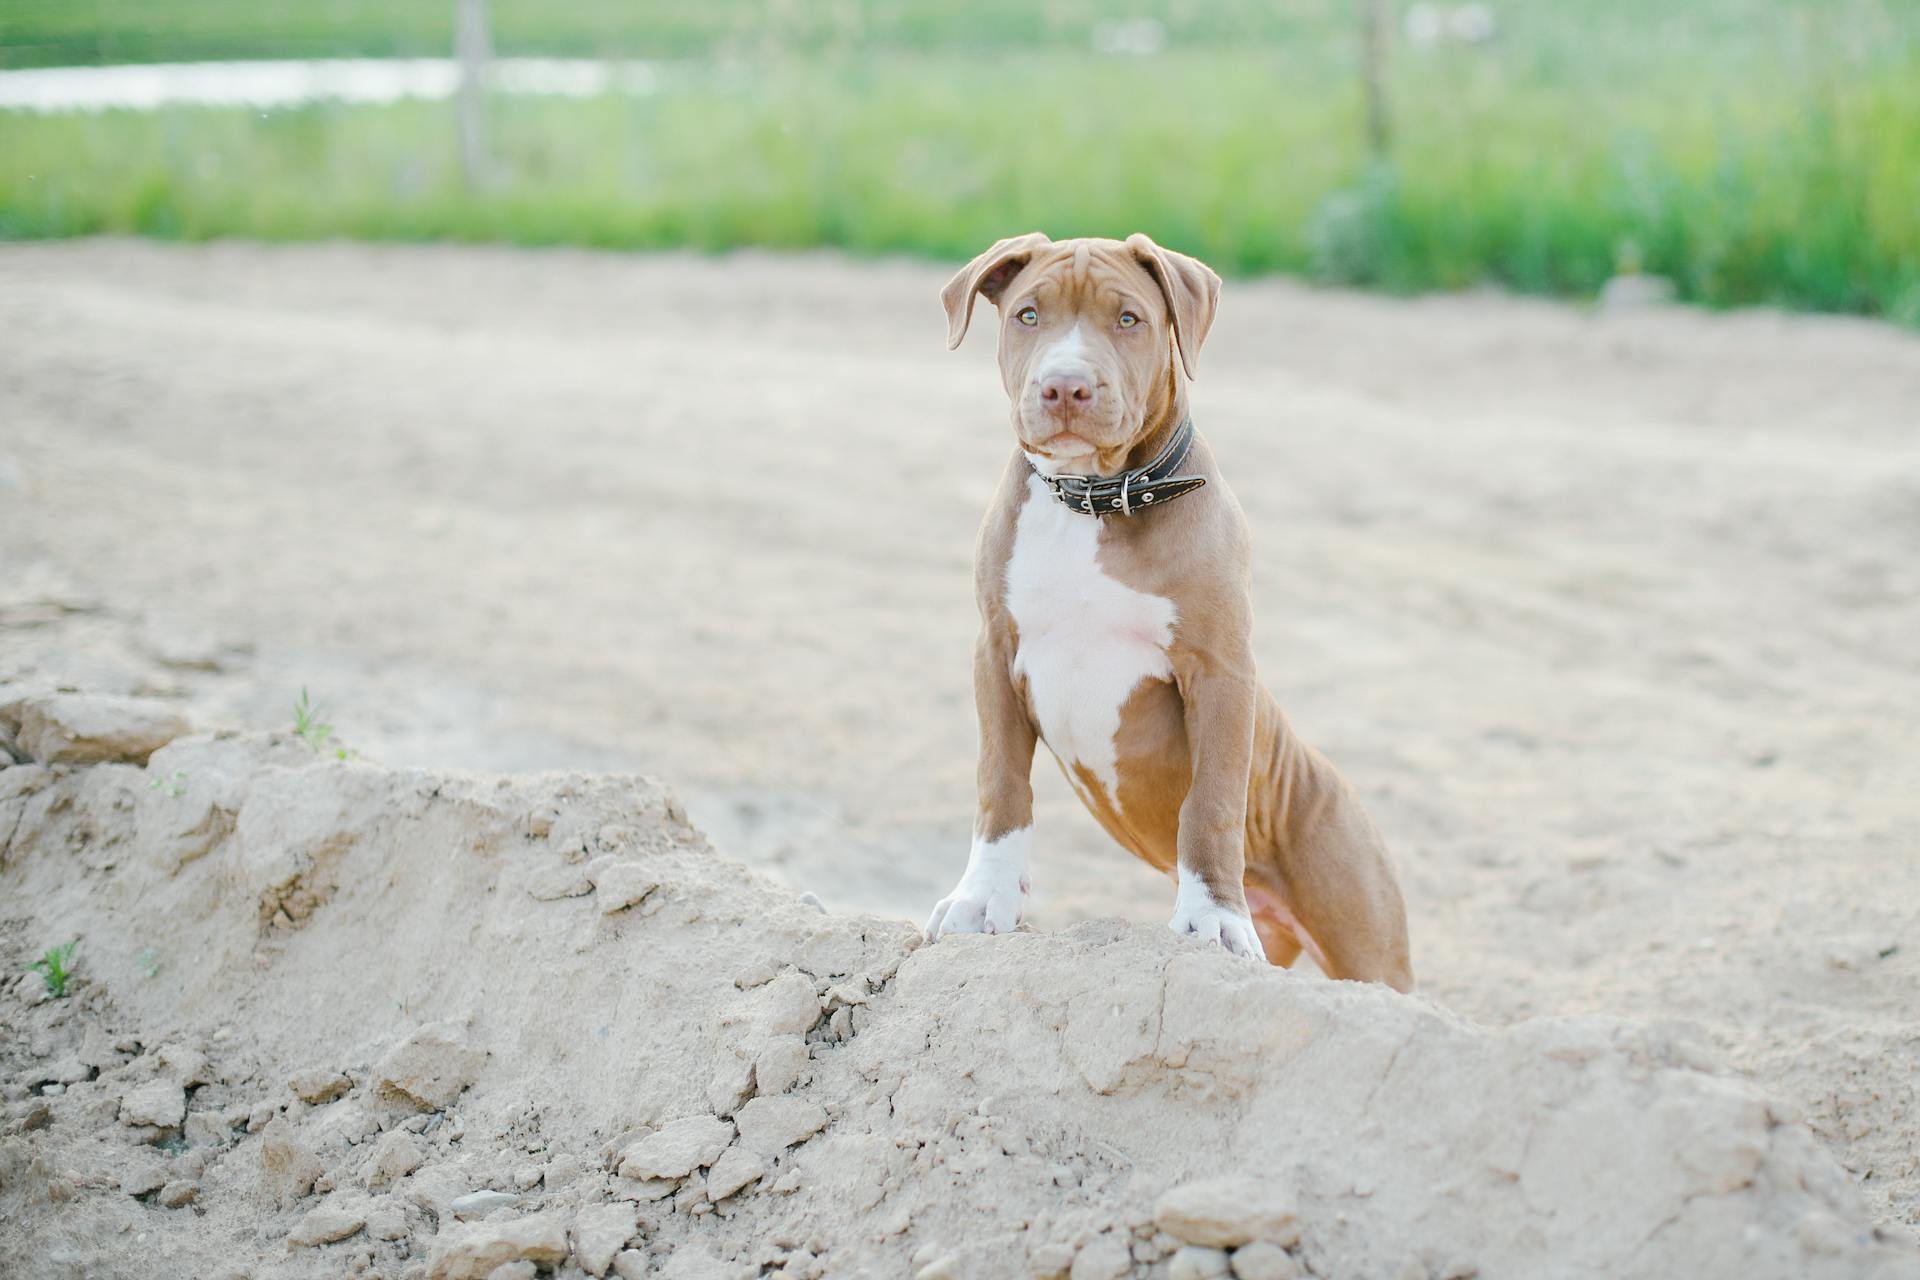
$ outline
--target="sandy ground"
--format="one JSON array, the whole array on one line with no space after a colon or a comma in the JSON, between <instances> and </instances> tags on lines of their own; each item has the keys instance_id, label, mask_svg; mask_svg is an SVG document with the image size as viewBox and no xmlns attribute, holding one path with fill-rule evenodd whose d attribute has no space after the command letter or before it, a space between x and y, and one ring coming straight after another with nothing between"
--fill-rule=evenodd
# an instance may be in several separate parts
<instances>
[{"instance_id":1,"label":"sandy ground","mask_svg":"<svg viewBox=\"0 0 1920 1280\"><path fill-rule=\"evenodd\" d=\"M154 653L217 654L168 668L168 686L209 717L282 725L298 686L310 685L347 741L387 763L512 770L636 768L675 780L718 847L841 906L919 918L959 872L972 812L970 540L1008 445L989 339L944 352L936 267L811 257L653 258L442 249L178 247L105 242L0 248L0 678L27 673L106 692L149 684ZM1256 532L1257 654L1283 706L1358 786L1401 859L1423 992L1472 1020L1499 1025L1542 1013L1602 1013L1697 1025L1737 1067L1802 1111L1889 1226L1920 1219L1920 432L1920 339L1864 323L1762 314L1611 313L1482 296L1401 302L1268 283L1230 285L1196 388L1196 418L1222 458ZM1089 917L1163 918L1169 887L1111 847L1043 765L1035 924L1049 931Z\"/></svg>"}]
</instances>

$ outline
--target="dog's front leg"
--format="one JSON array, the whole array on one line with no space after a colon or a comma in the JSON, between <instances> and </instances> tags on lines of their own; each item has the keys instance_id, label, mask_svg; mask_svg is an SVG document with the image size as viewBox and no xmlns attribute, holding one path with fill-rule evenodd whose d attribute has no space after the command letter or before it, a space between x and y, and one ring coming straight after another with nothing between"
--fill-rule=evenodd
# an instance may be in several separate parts
<instances>
[{"instance_id":1,"label":"dog's front leg","mask_svg":"<svg viewBox=\"0 0 1920 1280\"><path fill-rule=\"evenodd\" d=\"M1175 677L1183 699L1185 724L1192 755L1192 781L1179 815L1177 892L1171 930L1218 943L1234 954L1265 959L1265 951L1249 914L1244 891L1246 814L1256 718L1256 690L1250 653L1222 663L1211 655L1175 655Z\"/></svg>"},{"instance_id":2,"label":"dog's front leg","mask_svg":"<svg viewBox=\"0 0 1920 1280\"><path fill-rule=\"evenodd\" d=\"M1012 684L1011 657L995 639L991 623L983 629L975 650L974 681L979 732L976 821L966 869L953 891L936 905L925 926L930 942L950 933L1001 933L1011 931L1022 918L1030 891L1030 854L1032 839L1032 764L1037 735L1026 708Z\"/></svg>"}]
</instances>

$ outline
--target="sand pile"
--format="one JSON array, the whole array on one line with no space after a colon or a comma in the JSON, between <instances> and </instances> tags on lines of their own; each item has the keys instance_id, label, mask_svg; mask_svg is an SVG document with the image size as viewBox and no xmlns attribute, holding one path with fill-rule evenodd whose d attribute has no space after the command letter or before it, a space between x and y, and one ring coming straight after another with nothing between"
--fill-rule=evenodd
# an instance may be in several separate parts
<instances>
[{"instance_id":1,"label":"sand pile","mask_svg":"<svg viewBox=\"0 0 1920 1280\"><path fill-rule=\"evenodd\" d=\"M0 1215L9 1275L28 1277L1020 1276L1326 1277L1920 1276L1910 1251L1877 1237L1844 1172L1803 1128L1681 1036L1609 1019L1539 1019L1496 1034L1382 989L1303 981L1182 943L1160 928L1111 923L922 947L910 923L831 913L716 855L665 786L640 776L489 777L391 770L283 735L193 735L161 703L0 689L0 896L9 961L78 936L77 976L59 1000L31 973L0 982Z\"/></svg>"}]
</instances>

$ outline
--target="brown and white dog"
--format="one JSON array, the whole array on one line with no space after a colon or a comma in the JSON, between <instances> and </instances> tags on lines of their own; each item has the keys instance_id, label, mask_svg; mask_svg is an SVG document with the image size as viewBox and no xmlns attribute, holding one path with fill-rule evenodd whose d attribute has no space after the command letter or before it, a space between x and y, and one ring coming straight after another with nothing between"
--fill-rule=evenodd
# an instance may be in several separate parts
<instances>
[{"instance_id":1,"label":"brown and white dog","mask_svg":"<svg viewBox=\"0 0 1920 1280\"><path fill-rule=\"evenodd\" d=\"M1044 740L1088 810L1116 841L1177 881L1172 930L1289 966L1305 948L1330 977L1384 982L1404 992L1413 988L1403 900L1381 838L1332 764L1298 739L1256 673L1252 654L1248 527L1205 442L1195 437L1179 471L1206 484L1151 507L1123 485L1128 512L1098 516L1063 498L1050 476L1120 477L1162 456L1188 419L1187 385L1216 310L1220 280L1208 267L1146 238L1052 241L1038 232L998 242L956 274L943 290L951 348L962 342L978 294L1000 310L999 363L1018 444L979 534L975 585L983 623L975 649L974 680L979 728L978 807L967 870L927 920L926 936L1013 930L1030 894L1033 750Z\"/></svg>"}]
</instances>

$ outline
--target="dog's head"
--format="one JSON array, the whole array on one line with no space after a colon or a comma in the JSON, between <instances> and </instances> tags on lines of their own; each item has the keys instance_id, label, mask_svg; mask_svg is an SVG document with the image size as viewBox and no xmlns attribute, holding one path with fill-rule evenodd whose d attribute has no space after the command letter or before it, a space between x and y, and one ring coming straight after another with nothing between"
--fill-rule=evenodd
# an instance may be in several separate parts
<instances>
[{"instance_id":1,"label":"dog's head","mask_svg":"<svg viewBox=\"0 0 1920 1280\"><path fill-rule=\"evenodd\" d=\"M1141 233L1122 241L1089 238L1055 242L1037 232L1000 241L953 276L941 294L949 320L949 347L957 347L967 331L976 295L985 295L1000 311L999 362L1020 446L1043 472L1112 475L1123 469L1128 453L1179 403L1183 377L1190 379L1217 306L1220 278L1199 260L1161 248Z\"/></svg>"}]
</instances>

